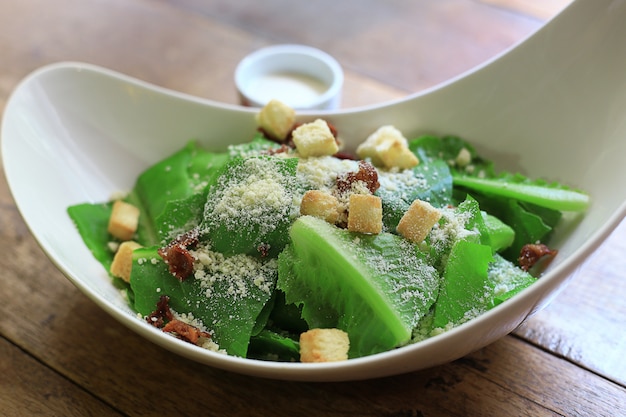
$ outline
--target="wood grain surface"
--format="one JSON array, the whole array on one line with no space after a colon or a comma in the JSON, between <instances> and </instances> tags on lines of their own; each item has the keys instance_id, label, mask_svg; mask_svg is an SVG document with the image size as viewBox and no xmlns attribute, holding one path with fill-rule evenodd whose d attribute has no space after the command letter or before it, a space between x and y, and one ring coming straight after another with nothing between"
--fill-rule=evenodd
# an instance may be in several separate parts
<instances>
[{"instance_id":1,"label":"wood grain surface","mask_svg":"<svg viewBox=\"0 0 626 417\"><path fill-rule=\"evenodd\" d=\"M0 323L0 416L347 416L626 416L626 279L626 224L619 226L603 246L573 275L571 283L552 303L507 337L450 364L394 377L347 383L297 383L253 378L209 368L173 354L141 338L112 319L71 284L44 255L21 218L8 189L4 174L0 174ZM237 103L232 73L241 58L260 47L277 43L302 43L321 48L340 60L346 74L342 105L349 108L382 102L437 85L493 58L536 31L569 1L463 0L378 1L372 0L319 1L185 0L10 0L0 2L0 112L19 81L34 69L51 62L74 60L101 65L161 86L228 103Z\"/></svg>"}]
</instances>

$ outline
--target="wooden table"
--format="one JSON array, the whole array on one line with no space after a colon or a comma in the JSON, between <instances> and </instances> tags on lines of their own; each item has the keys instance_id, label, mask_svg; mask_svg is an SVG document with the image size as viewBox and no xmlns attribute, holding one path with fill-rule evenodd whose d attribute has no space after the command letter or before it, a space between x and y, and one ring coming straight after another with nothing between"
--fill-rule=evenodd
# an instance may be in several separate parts
<instances>
[{"instance_id":1,"label":"wooden table","mask_svg":"<svg viewBox=\"0 0 626 417\"><path fill-rule=\"evenodd\" d=\"M626 415L626 279L626 225L622 225L579 271L573 281L550 306L532 318L514 333L454 363L395 377L348 383L298 383L258 379L213 369L174 355L142 339L108 316L63 277L37 246L18 213L3 177L0 183L0 414L4 416L56 415L69 416L231 415L235 416L358 415L406 416L547 415L613 416ZM342 103L345 108L384 101L432 86L483 62L533 32L568 1L463 0L379 1L372 0L299 2L240 0L3 0L0 4L0 111L19 80L37 67L56 61L75 60L99 64L172 89L235 104L233 72L240 58L259 47L276 43L304 43L326 50L339 60L347 73Z\"/></svg>"}]
</instances>

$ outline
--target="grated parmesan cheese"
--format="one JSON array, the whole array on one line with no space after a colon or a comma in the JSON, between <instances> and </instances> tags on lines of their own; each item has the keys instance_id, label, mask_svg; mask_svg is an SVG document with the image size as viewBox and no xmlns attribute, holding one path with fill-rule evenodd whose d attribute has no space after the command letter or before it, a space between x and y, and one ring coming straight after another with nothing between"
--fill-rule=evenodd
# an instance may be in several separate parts
<instances>
[{"instance_id":1,"label":"grated parmesan cheese","mask_svg":"<svg viewBox=\"0 0 626 417\"><path fill-rule=\"evenodd\" d=\"M453 242L475 234L479 234L479 231L475 230L467 230L466 226L472 215L472 212L460 212L452 208L442 208L440 211L442 215L442 220L434 226L429 235L430 243L432 246L438 249L443 249L450 246Z\"/></svg>"},{"instance_id":2,"label":"grated parmesan cheese","mask_svg":"<svg viewBox=\"0 0 626 417\"><path fill-rule=\"evenodd\" d=\"M221 225L230 231L238 231L242 228L257 228L261 234L268 234L275 229L278 218L293 217L295 209L293 205L295 188L295 179L282 173L279 166L273 161L268 158L250 158L243 161L241 166L235 167L226 175L222 176L214 190L205 207L204 217L208 225Z\"/></svg>"},{"instance_id":3,"label":"grated parmesan cheese","mask_svg":"<svg viewBox=\"0 0 626 417\"><path fill-rule=\"evenodd\" d=\"M234 298L241 298L250 297L250 288L255 287L267 294L271 294L275 283L271 280L278 268L277 259L273 258L265 260L243 254L239 254L227 257L220 253L212 251L205 246L201 246L195 250L189 251L195 260L194 267L194 276L200 283L205 292L207 298L211 297L214 284L219 281L228 281L228 294Z\"/></svg>"},{"instance_id":4,"label":"grated parmesan cheese","mask_svg":"<svg viewBox=\"0 0 626 417\"><path fill-rule=\"evenodd\" d=\"M299 183L306 189L312 189L324 191L329 191L335 184L337 177L358 170L358 162L353 160L344 159L340 159L330 156L322 156L324 157L301 158L298 163L297 174Z\"/></svg>"}]
</instances>

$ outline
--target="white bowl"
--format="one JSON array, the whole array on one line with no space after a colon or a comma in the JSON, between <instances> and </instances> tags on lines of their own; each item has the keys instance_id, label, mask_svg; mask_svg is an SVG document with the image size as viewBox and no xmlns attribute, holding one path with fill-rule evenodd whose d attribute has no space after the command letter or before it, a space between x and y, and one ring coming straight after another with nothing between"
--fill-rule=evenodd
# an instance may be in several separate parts
<instances>
[{"instance_id":1,"label":"white bowl","mask_svg":"<svg viewBox=\"0 0 626 417\"><path fill-rule=\"evenodd\" d=\"M242 104L254 107L262 107L270 100L275 98L298 110L331 110L339 107L343 82L343 72L339 63L330 55L318 49L302 45L287 44L266 47L258 50L245 57L238 65L235 72L235 82L239 95Z\"/></svg>"},{"instance_id":2,"label":"white bowl","mask_svg":"<svg viewBox=\"0 0 626 417\"><path fill-rule=\"evenodd\" d=\"M524 319L546 305L569 280L573 271L597 248L626 214L626 163L626 48L621 44L626 37L626 2L578 0L540 31L516 47L478 69L438 87L395 102L355 110L301 114L301 120L322 116L335 124L348 144L354 145L381 124L393 124L410 137L425 132L460 135L474 143L485 155L494 159L500 168L516 169L536 177L546 177L579 187L591 193L593 203L585 217L572 230L558 230L553 244L561 251L547 273L535 284L484 315L446 333L400 349L363 358L328 364L276 363L237 358L211 352L176 339L138 319L115 288L103 268L91 256L66 213L68 205L107 200L114 192L128 190L141 170L179 148L190 138L198 138L206 147L223 149L231 138L246 142L255 130L254 109L220 104L166 90L101 68L79 63L62 63L45 67L28 76L15 90L7 103L2 126L2 155L8 183L22 215L44 251L78 288L120 322L152 341L176 353L211 366L247 374L282 379L331 381L370 378L422 369L457 359L498 339L515 329Z\"/></svg>"}]
</instances>

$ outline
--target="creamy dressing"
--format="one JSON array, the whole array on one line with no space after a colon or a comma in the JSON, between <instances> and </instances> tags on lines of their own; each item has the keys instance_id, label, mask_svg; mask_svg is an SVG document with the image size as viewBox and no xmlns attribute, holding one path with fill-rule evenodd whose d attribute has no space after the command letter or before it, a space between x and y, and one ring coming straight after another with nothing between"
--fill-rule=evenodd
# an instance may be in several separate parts
<instances>
[{"instance_id":1,"label":"creamy dressing","mask_svg":"<svg viewBox=\"0 0 626 417\"><path fill-rule=\"evenodd\" d=\"M248 86L249 90L248 95L258 102L266 102L272 99L277 99L295 108L307 106L321 96L327 89L327 85L318 79L307 75L295 73L281 72L283 73L276 73L264 74L250 81Z\"/></svg>"}]
</instances>

